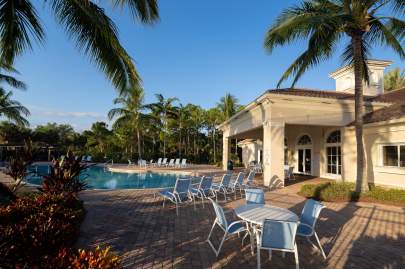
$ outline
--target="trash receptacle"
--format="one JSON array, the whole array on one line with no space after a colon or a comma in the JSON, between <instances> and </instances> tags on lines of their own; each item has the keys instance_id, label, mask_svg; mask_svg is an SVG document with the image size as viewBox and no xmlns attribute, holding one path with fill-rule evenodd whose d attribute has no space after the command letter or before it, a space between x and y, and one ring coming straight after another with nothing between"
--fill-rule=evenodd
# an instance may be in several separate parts
<instances>
[{"instance_id":1,"label":"trash receptacle","mask_svg":"<svg viewBox=\"0 0 405 269\"><path fill-rule=\"evenodd\" d=\"M233 170L233 161L231 160L229 160L227 164L227 170Z\"/></svg>"}]
</instances>

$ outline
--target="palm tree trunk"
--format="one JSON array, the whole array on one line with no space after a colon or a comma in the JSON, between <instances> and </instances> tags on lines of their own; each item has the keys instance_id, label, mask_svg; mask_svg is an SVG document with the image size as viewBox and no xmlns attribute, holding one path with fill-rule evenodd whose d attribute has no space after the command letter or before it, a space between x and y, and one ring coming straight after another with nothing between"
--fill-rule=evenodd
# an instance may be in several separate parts
<instances>
[{"instance_id":1,"label":"palm tree trunk","mask_svg":"<svg viewBox=\"0 0 405 269\"><path fill-rule=\"evenodd\" d=\"M138 159L141 159L141 146L140 133L138 129L137 131L137 137L138 153Z\"/></svg>"},{"instance_id":2,"label":"palm tree trunk","mask_svg":"<svg viewBox=\"0 0 405 269\"><path fill-rule=\"evenodd\" d=\"M357 149L357 164L356 187L356 192L363 192L368 190L368 182L366 176L365 170L364 153L363 130L364 101L363 92L363 76L364 68L363 64L362 43L362 35L353 35L351 40L353 49L354 61L355 87L355 130Z\"/></svg>"},{"instance_id":3,"label":"palm tree trunk","mask_svg":"<svg viewBox=\"0 0 405 269\"><path fill-rule=\"evenodd\" d=\"M215 141L216 143L215 138L215 127L214 127L213 131L212 135L213 133L213 154L214 164L216 164L216 145Z\"/></svg>"}]
</instances>

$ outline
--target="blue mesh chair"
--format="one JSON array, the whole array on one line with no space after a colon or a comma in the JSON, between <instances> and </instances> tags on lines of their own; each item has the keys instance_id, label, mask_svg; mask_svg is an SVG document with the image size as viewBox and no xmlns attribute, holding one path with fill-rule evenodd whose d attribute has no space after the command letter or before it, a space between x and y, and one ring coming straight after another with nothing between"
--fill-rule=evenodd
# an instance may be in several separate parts
<instances>
[{"instance_id":1,"label":"blue mesh chair","mask_svg":"<svg viewBox=\"0 0 405 269\"><path fill-rule=\"evenodd\" d=\"M173 189L168 189L159 191L158 194L163 197L163 208L165 205L165 201L168 200L176 205L176 214L178 215L179 211L178 210L179 203L180 204L193 200L192 199L189 193L189 189L191 184L191 179L177 179L175 185Z\"/></svg>"},{"instance_id":2,"label":"blue mesh chair","mask_svg":"<svg viewBox=\"0 0 405 269\"><path fill-rule=\"evenodd\" d=\"M257 241L257 268L261 268L260 254L260 250L264 249L269 251L269 259L271 259L271 254L273 250L285 252L290 252L294 253L296 266L296 269L299 269L299 263L297 246L295 240L296 233L298 224L297 222L284 221L274 220L270 220L266 219L263 223L261 232L256 233Z\"/></svg>"},{"instance_id":3,"label":"blue mesh chair","mask_svg":"<svg viewBox=\"0 0 405 269\"><path fill-rule=\"evenodd\" d=\"M204 209L204 199L206 199L209 197L214 197L215 195L214 191L212 188L213 177L209 176L203 176L201 179L200 183L194 188L190 188L190 192L192 196L194 204L194 209L195 207L195 202L198 198L202 200L202 204Z\"/></svg>"},{"instance_id":4,"label":"blue mesh chair","mask_svg":"<svg viewBox=\"0 0 405 269\"><path fill-rule=\"evenodd\" d=\"M264 192L262 189L254 188L255 189L251 188L249 189L245 189L245 193L246 197L245 197L247 205L248 204L265 204Z\"/></svg>"},{"instance_id":5,"label":"blue mesh chair","mask_svg":"<svg viewBox=\"0 0 405 269\"><path fill-rule=\"evenodd\" d=\"M220 183L213 183L212 187L215 193L216 201L217 201L218 194L221 193L224 195L224 201L226 201L226 195L232 193L231 186L230 187L231 178L231 174L227 174L229 173L225 174L224 174L222 178Z\"/></svg>"},{"instance_id":6,"label":"blue mesh chair","mask_svg":"<svg viewBox=\"0 0 405 269\"><path fill-rule=\"evenodd\" d=\"M244 190L245 189L250 187L255 186L254 179L256 172L253 170L251 170L248 175L247 180L243 185Z\"/></svg>"},{"instance_id":7,"label":"blue mesh chair","mask_svg":"<svg viewBox=\"0 0 405 269\"><path fill-rule=\"evenodd\" d=\"M319 249L325 260L326 256L322 247L320 241L316 232L315 227L316 223L321 211L325 206L321 203L312 199L308 199L305 204L300 217L300 223L297 230L297 235L306 237L310 244L315 248L317 248L314 243L309 239L314 236L319 246Z\"/></svg>"},{"instance_id":8,"label":"blue mesh chair","mask_svg":"<svg viewBox=\"0 0 405 269\"><path fill-rule=\"evenodd\" d=\"M236 198L236 192L239 191L242 196L243 183L245 175L245 173L243 172L239 172L236 178L233 182L230 183L232 192L234 192L235 196L235 200Z\"/></svg>"},{"instance_id":9,"label":"blue mesh chair","mask_svg":"<svg viewBox=\"0 0 405 269\"><path fill-rule=\"evenodd\" d=\"M216 218L208 236L207 241L215 253L218 258L219 254L223 244L227 237L230 235L238 234L242 232L248 232L245 221L235 221L231 223L229 223L227 219L221 206L220 206L210 198L207 198L211 201L214 208L216 214ZM215 248L213 244L210 240L210 238L216 225L217 225L224 231L224 235L221 240L220 245L219 243L218 249Z\"/></svg>"}]
</instances>

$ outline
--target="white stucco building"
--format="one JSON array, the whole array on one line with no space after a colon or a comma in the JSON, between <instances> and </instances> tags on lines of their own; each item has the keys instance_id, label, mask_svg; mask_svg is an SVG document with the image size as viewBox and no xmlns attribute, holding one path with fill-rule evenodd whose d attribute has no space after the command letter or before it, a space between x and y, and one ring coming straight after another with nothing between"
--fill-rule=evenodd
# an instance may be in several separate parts
<instances>
[{"instance_id":1,"label":"white stucco building","mask_svg":"<svg viewBox=\"0 0 405 269\"><path fill-rule=\"evenodd\" d=\"M223 165L225 169L229 154L229 142L233 139L238 139L238 144L242 149L242 158L245 165L252 161L257 161L262 163L264 170L263 174L265 186L284 185L284 165L294 167L294 173L305 174L339 180L354 181L356 176L356 143L353 123L354 119L354 82L353 71L351 67L347 66L337 70L329 75L336 80L336 90L332 91L292 88L268 90L227 121L217 127L223 131ZM405 188L405 88L384 93L383 70L392 63L388 61L369 60L368 64L370 80L370 84L364 87L366 109L364 131L365 154L367 169L367 177L370 183L400 187Z\"/></svg>"}]
</instances>

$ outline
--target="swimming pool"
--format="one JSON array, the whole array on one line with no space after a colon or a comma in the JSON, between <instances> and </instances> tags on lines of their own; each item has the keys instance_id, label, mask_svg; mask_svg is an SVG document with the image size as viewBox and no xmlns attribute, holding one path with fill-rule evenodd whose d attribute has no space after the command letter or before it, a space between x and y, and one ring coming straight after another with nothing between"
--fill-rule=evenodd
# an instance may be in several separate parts
<instances>
[{"instance_id":1,"label":"swimming pool","mask_svg":"<svg viewBox=\"0 0 405 269\"><path fill-rule=\"evenodd\" d=\"M136 189L159 188L173 187L177 178L186 178L191 176L186 174L176 173L158 173L154 172L134 173L112 172L101 166L91 166L81 173L89 189ZM39 175L49 174L50 165L34 165L28 169L33 173L28 176L25 181L31 184L40 185L42 182L42 177Z\"/></svg>"}]
</instances>

